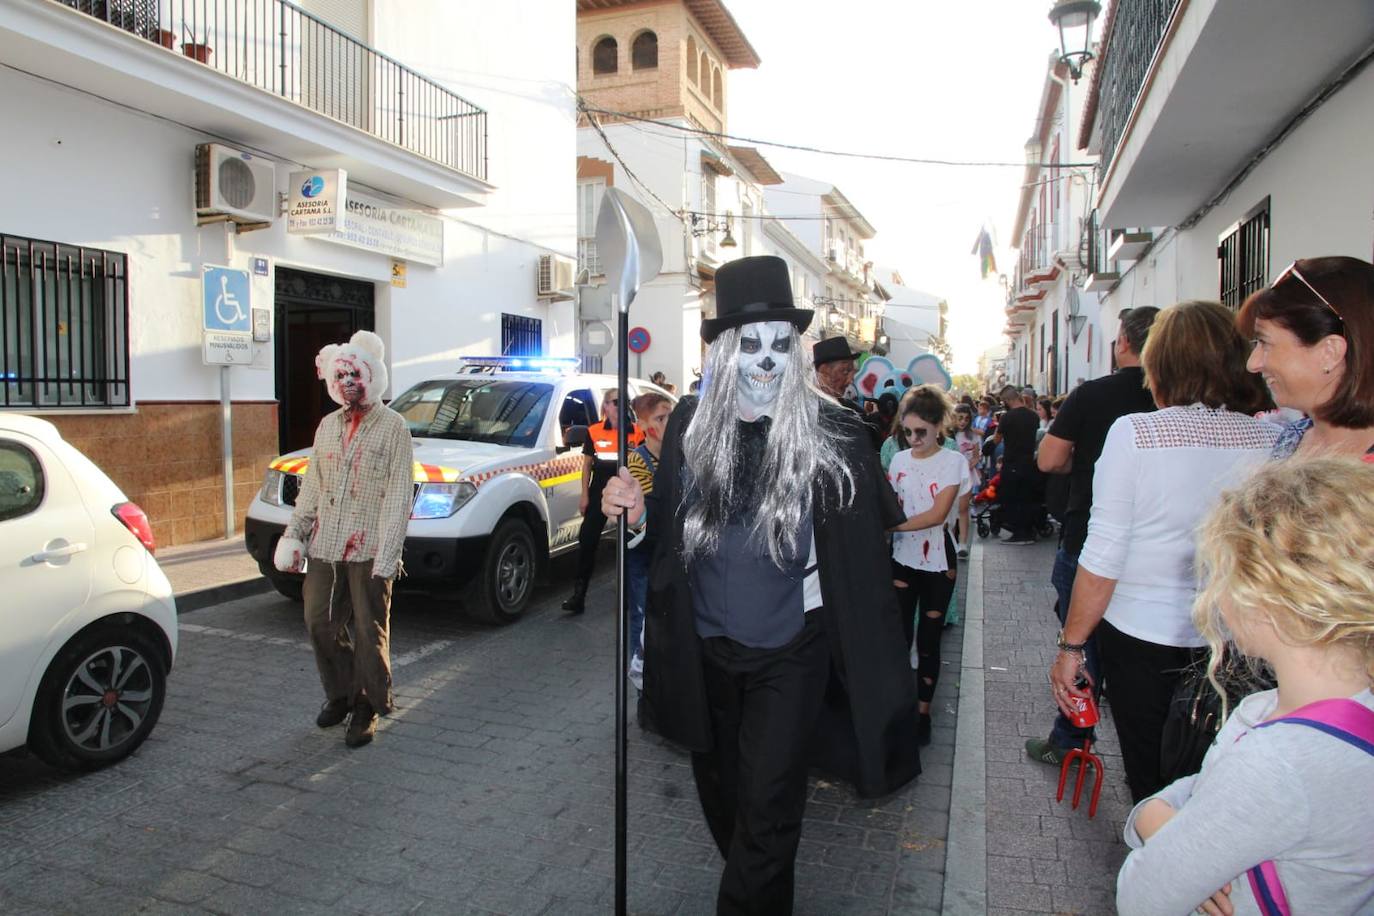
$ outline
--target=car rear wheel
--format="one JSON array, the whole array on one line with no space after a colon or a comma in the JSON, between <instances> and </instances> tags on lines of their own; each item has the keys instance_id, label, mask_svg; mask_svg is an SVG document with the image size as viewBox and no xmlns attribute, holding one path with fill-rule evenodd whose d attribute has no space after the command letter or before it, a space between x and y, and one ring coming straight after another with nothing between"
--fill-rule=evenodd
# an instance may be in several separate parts
<instances>
[{"instance_id":1,"label":"car rear wheel","mask_svg":"<svg viewBox=\"0 0 1374 916\"><path fill-rule=\"evenodd\" d=\"M527 523L518 518L507 518L497 528L490 541L479 572L469 587L467 604L476 616L493 623L506 624L513 622L522 615L533 593L537 566L534 537Z\"/></svg>"},{"instance_id":2,"label":"car rear wheel","mask_svg":"<svg viewBox=\"0 0 1374 916\"><path fill-rule=\"evenodd\" d=\"M110 623L87 630L62 649L54 659L40 683L29 733L30 749L53 766L69 769L93 769L119 761L140 746L157 722L166 694L166 667L161 653L151 639L132 627Z\"/></svg>"}]
</instances>

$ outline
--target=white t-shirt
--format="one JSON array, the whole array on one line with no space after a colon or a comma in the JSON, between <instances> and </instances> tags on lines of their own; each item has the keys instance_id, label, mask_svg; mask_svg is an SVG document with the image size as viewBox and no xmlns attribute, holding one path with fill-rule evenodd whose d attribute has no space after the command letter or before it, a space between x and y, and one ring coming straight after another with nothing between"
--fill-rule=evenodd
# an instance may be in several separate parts
<instances>
[{"instance_id":1,"label":"white t-shirt","mask_svg":"<svg viewBox=\"0 0 1374 916\"><path fill-rule=\"evenodd\" d=\"M1222 409L1198 405L1126 415L1113 422L1094 470L1090 531L1078 564L1095 575L1118 581L1104 617L1117 629L1138 639L1164 646L1200 647L1206 644L1192 622L1192 608L1197 588L1194 560L1196 529L1225 488L1239 485L1252 470L1267 459L1279 431L1273 425Z\"/></svg>"},{"instance_id":2,"label":"white t-shirt","mask_svg":"<svg viewBox=\"0 0 1374 916\"><path fill-rule=\"evenodd\" d=\"M915 458L910 450L904 450L895 455L889 468L888 479L893 487L905 517L909 518L931 508L935 503L935 495L948 488L955 488L957 506L957 494L968 468L966 459L957 451L938 449L933 455L922 459ZM912 569L940 572L948 570L950 559L945 554L944 526L942 522L928 528L906 532L895 532L893 539L893 557L900 563Z\"/></svg>"}]
</instances>

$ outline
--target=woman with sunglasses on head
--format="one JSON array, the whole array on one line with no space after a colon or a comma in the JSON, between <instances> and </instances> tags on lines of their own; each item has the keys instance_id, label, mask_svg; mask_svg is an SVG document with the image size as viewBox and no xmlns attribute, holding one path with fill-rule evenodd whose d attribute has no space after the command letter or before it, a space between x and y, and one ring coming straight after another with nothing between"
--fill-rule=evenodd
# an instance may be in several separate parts
<instances>
[{"instance_id":1,"label":"woman with sunglasses on head","mask_svg":"<svg viewBox=\"0 0 1374 916\"><path fill-rule=\"evenodd\" d=\"M1306 416L1287 427L1275 447L1273 458L1284 458L1294 454L1341 453L1361 456L1374 462L1374 265L1354 257L1324 257L1298 260L1277 275L1270 287L1252 294L1242 306L1237 323L1241 333L1253 341L1247 369L1262 376L1278 406L1299 410Z\"/></svg>"},{"instance_id":2,"label":"woman with sunglasses on head","mask_svg":"<svg viewBox=\"0 0 1374 916\"><path fill-rule=\"evenodd\" d=\"M933 385L922 385L909 390L898 405L898 424L909 448L894 455L887 474L907 520L893 529L893 577L907 645L915 638L918 661L918 740L923 746L931 741L931 704L940 669L940 641L957 574L954 543L946 528L968 466L961 452L941 448L940 433L951 424L952 406L946 393Z\"/></svg>"}]
</instances>

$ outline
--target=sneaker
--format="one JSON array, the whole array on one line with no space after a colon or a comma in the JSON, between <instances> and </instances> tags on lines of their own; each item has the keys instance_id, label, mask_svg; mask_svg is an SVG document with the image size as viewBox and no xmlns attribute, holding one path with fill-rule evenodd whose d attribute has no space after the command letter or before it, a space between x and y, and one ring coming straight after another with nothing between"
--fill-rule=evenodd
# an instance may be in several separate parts
<instances>
[{"instance_id":1,"label":"sneaker","mask_svg":"<svg viewBox=\"0 0 1374 916\"><path fill-rule=\"evenodd\" d=\"M354 708L345 737L345 744L351 748L359 747L371 742L375 735L378 717L368 701L360 698Z\"/></svg>"},{"instance_id":2,"label":"sneaker","mask_svg":"<svg viewBox=\"0 0 1374 916\"><path fill-rule=\"evenodd\" d=\"M347 718L349 711L349 701L345 699L338 699L325 702L316 718L316 725L323 729L333 727L341 723Z\"/></svg>"},{"instance_id":3,"label":"sneaker","mask_svg":"<svg viewBox=\"0 0 1374 916\"><path fill-rule=\"evenodd\" d=\"M970 551L967 546L960 545L955 552L958 559L963 560L968 559Z\"/></svg>"},{"instance_id":4,"label":"sneaker","mask_svg":"<svg viewBox=\"0 0 1374 916\"><path fill-rule=\"evenodd\" d=\"M918 719L917 738L918 746L924 747L930 745L932 738L932 720L930 714L918 714Z\"/></svg>"},{"instance_id":5,"label":"sneaker","mask_svg":"<svg viewBox=\"0 0 1374 916\"><path fill-rule=\"evenodd\" d=\"M1053 744L1047 739L1032 738L1025 741L1025 748L1028 757L1033 760L1055 766L1061 766L1068 750L1061 748Z\"/></svg>"}]
</instances>

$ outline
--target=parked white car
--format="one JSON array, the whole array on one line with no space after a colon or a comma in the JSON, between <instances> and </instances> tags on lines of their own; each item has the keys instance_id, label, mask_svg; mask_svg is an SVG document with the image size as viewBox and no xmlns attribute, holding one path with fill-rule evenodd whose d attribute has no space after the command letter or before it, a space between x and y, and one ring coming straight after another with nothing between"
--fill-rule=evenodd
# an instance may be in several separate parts
<instances>
[{"instance_id":1,"label":"parked white car","mask_svg":"<svg viewBox=\"0 0 1374 916\"><path fill-rule=\"evenodd\" d=\"M63 439L52 423L24 415L0 414L0 748L0 753L24 745L52 765L72 769L98 768L124 758L141 744L158 721L177 644L176 610L171 586L153 558L154 541L147 517L97 466Z\"/></svg>"},{"instance_id":2,"label":"parked white car","mask_svg":"<svg viewBox=\"0 0 1374 916\"><path fill-rule=\"evenodd\" d=\"M528 605L536 579L550 557L576 549L581 520L579 508L584 457L574 431L597 422L604 394L618 385L615 376L576 373L575 360L511 357L466 358L457 372L421 381L392 400L389 406L404 416L413 437L416 496L402 556L406 573L397 587L441 591L464 588L471 609L488 620L504 624L516 620ZM305 448L272 461L260 492L250 505L245 523L245 543L261 570L282 594L300 601L303 577L279 572L272 566L275 546L290 518L311 453ZM673 397L645 380L631 379L629 397L650 391Z\"/></svg>"}]
</instances>

